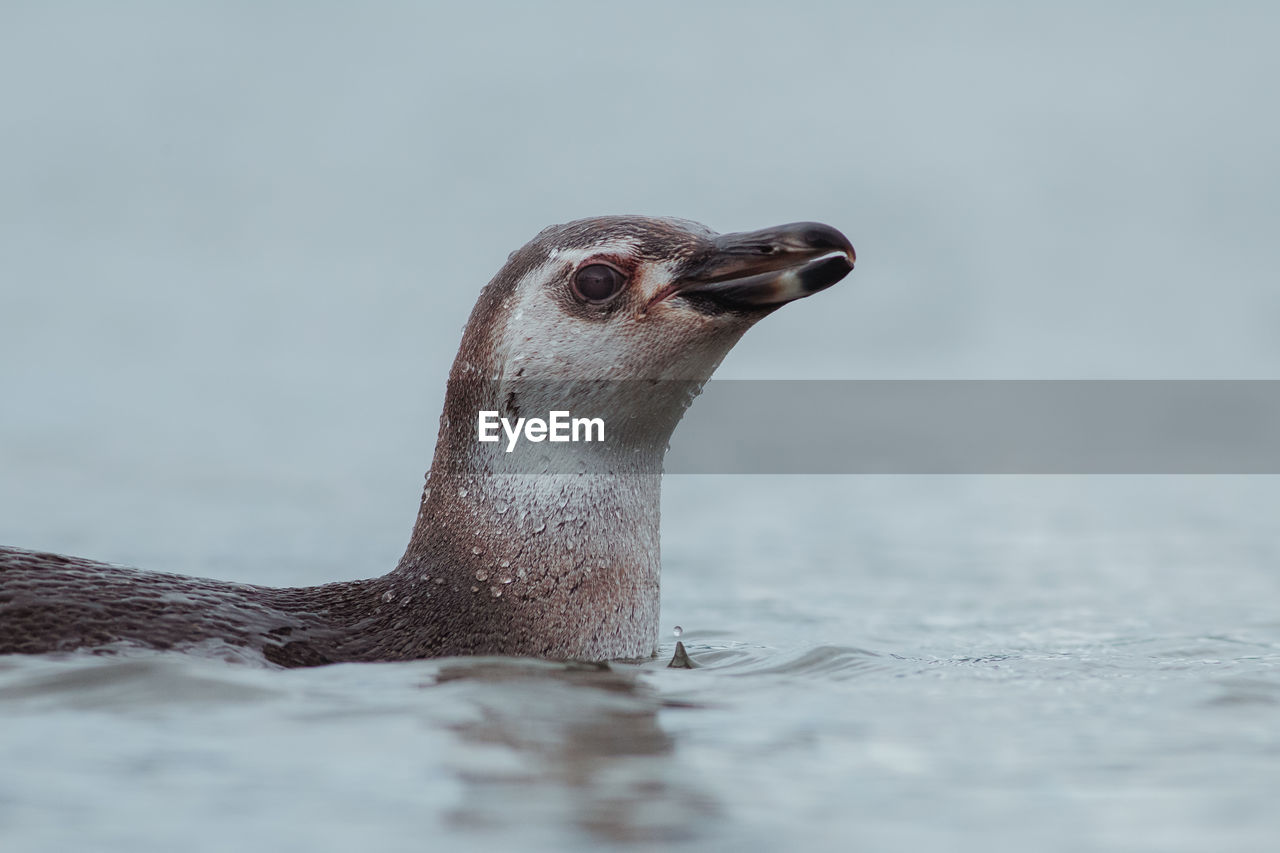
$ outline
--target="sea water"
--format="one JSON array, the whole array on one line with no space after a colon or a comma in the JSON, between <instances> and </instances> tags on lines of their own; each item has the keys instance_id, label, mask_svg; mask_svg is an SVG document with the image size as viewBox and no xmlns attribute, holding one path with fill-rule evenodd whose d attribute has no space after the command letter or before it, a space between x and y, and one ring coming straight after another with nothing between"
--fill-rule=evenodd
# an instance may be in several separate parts
<instances>
[{"instance_id":1,"label":"sea water","mask_svg":"<svg viewBox=\"0 0 1280 853\"><path fill-rule=\"evenodd\" d=\"M595 849L614 844L682 842L712 849L1204 850L1269 848L1280 826L1271 802L1280 779L1279 539L1266 507L1278 498L1275 482L1240 478L671 478L667 487L662 647L652 662L603 666L489 658L285 670L187 655L146 652L0 658L0 833L21 850L303 849ZM694 669L669 669L677 622Z\"/></svg>"}]
</instances>

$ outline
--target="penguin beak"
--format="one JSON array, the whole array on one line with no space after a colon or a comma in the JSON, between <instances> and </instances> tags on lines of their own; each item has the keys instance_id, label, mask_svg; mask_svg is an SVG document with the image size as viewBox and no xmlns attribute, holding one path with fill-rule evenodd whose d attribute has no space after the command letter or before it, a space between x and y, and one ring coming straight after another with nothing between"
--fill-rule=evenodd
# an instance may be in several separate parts
<instances>
[{"instance_id":1,"label":"penguin beak","mask_svg":"<svg viewBox=\"0 0 1280 853\"><path fill-rule=\"evenodd\" d=\"M820 223L799 222L756 231L721 235L714 239L709 252L692 260L677 279L656 294L650 305L678 295L696 303L710 304L725 310L743 310L773 308L830 287L842 279L853 269L856 256L850 241L838 230Z\"/></svg>"}]
</instances>

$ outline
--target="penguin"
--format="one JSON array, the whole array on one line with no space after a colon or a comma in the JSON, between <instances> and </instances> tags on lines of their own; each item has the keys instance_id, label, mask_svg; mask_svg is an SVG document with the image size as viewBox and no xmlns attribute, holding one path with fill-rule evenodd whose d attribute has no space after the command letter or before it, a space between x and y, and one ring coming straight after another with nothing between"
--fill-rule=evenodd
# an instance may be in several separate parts
<instances>
[{"instance_id":1,"label":"penguin","mask_svg":"<svg viewBox=\"0 0 1280 853\"><path fill-rule=\"evenodd\" d=\"M300 588L273 588L126 568L77 557L0 547L0 654L137 647L194 651L220 649L287 667L482 654L593 661L644 659L656 653L659 627L659 524L662 457L682 414L727 353L751 326L784 304L828 288L852 272L856 253L845 235L826 224L799 222L750 232L719 234L685 219L606 215L549 227L515 252L478 296L450 372L436 448L409 543L397 566L381 577ZM587 437L573 434L580 419Z\"/></svg>"}]
</instances>

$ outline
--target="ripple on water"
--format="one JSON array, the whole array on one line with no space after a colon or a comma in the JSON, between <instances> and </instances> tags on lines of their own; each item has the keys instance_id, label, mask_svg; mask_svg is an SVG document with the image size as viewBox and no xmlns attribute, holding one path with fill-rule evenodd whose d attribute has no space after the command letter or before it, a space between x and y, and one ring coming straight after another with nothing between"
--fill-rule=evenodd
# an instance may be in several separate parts
<instances>
[{"instance_id":1,"label":"ripple on water","mask_svg":"<svg viewBox=\"0 0 1280 853\"><path fill-rule=\"evenodd\" d=\"M149 711L172 706L197 705L204 708L258 702L283 696L282 685L272 685L269 671L259 667L233 666L195 656L142 650L130 650L120 654L77 653L65 655L12 658L20 663L6 667L0 682L0 709L30 710L32 706L69 708L79 710L110 709L133 709Z\"/></svg>"},{"instance_id":2,"label":"ripple on water","mask_svg":"<svg viewBox=\"0 0 1280 853\"><path fill-rule=\"evenodd\" d=\"M786 652L770 647L739 643L699 643L685 636L682 642L693 666L730 675L747 676L775 676L818 677L841 680L873 672L882 672L907 668L907 663L900 658L853 646L822 645L794 652ZM674 651L664 649L663 661L669 661ZM699 631L697 637L707 636Z\"/></svg>"}]
</instances>

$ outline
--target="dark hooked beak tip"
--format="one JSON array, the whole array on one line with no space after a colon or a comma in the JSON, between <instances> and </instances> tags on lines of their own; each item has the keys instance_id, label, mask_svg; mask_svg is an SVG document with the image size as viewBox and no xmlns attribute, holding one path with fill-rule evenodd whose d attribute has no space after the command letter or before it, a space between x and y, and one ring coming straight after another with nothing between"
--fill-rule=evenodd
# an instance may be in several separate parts
<instances>
[{"instance_id":1,"label":"dark hooked beak tip","mask_svg":"<svg viewBox=\"0 0 1280 853\"><path fill-rule=\"evenodd\" d=\"M716 237L709 253L690 263L680 278L654 297L655 302L675 296L713 305L725 310L743 310L773 308L835 285L853 269L856 257L852 244L839 230L821 223L799 222L751 232L727 234Z\"/></svg>"}]
</instances>

